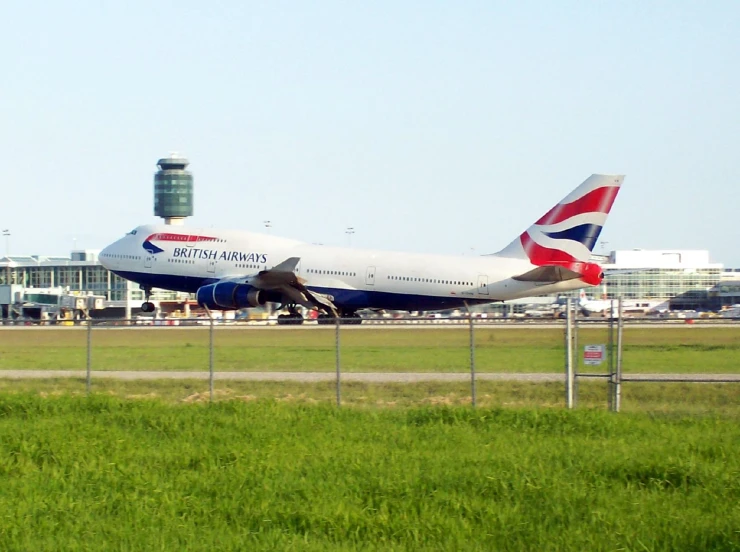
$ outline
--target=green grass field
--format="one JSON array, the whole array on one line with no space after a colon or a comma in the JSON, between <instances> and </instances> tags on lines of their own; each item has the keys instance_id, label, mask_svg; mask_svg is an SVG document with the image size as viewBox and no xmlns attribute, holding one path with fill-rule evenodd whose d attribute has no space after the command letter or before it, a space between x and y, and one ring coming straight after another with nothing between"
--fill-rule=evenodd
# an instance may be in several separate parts
<instances>
[{"instance_id":1,"label":"green grass field","mask_svg":"<svg viewBox=\"0 0 740 552\"><path fill-rule=\"evenodd\" d=\"M387 371L462 372L469 370L469 338L466 327L451 329L345 329L341 335L342 369L347 372ZM740 373L740 328L697 327L624 329L624 373ZM221 371L333 371L335 364L335 329L281 329L219 328L215 333L215 367ZM208 328L188 329L154 328L143 330L94 329L92 339L92 364L94 370L174 370L199 371L208 369ZM476 331L476 364L480 372L562 372L564 360L562 327L545 329L478 327ZM86 331L70 328L33 330L0 330L0 369L37 369L80 370L86 366ZM607 330L589 328L580 330L579 344L607 343Z\"/></svg>"},{"instance_id":2,"label":"green grass field","mask_svg":"<svg viewBox=\"0 0 740 552\"><path fill-rule=\"evenodd\" d=\"M740 550L740 428L737 417L626 414L617 416L596 411L470 409L461 407L362 409L268 401L232 401L207 404L170 405L158 400L122 400L105 396L45 398L4 394L0 406L0 550L9 550L553 550Z\"/></svg>"}]
</instances>

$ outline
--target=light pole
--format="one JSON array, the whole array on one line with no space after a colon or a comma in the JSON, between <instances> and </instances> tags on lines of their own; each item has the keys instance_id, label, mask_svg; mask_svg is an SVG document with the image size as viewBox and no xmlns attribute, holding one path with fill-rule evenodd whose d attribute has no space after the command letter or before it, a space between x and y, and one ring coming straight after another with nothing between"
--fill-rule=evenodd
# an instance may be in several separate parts
<instances>
[{"instance_id":1,"label":"light pole","mask_svg":"<svg viewBox=\"0 0 740 552\"><path fill-rule=\"evenodd\" d=\"M351 246L351 237L355 232L354 228L352 227L348 227L345 231L348 237L348 245Z\"/></svg>"},{"instance_id":2,"label":"light pole","mask_svg":"<svg viewBox=\"0 0 740 552\"><path fill-rule=\"evenodd\" d=\"M9 257L9 252L10 254L9 247L11 233L9 229L3 229L1 234L5 237L6 245L6 257Z\"/></svg>"},{"instance_id":3,"label":"light pole","mask_svg":"<svg viewBox=\"0 0 740 552\"><path fill-rule=\"evenodd\" d=\"M602 281L602 299L606 300L608 298L606 277ZM600 243L601 248L604 255L607 253L606 246L610 242L602 240ZM610 313L610 317L611 315L613 313Z\"/></svg>"},{"instance_id":4,"label":"light pole","mask_svg":"<svg viewBox=\"0 0 740 552\"><path fill-rule=\"evenodd\" d=\"M272 226L271 221L269 220L264 220L263 223L265 227L268 234L270 233L270 229Z\"/></svg>"}]
</instances>

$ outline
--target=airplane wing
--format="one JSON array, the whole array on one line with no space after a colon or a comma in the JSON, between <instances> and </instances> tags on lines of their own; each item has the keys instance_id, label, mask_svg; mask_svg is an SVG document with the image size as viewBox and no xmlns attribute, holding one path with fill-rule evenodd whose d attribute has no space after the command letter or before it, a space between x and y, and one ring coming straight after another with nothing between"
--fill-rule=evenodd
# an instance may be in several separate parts
<instances>
[{"instance_id":1,"label":"airplane wing","mask_svg":"<svg viewBox=\"0 0 740 552\"><path fill-rule=\"evenodd\" d=\"M234 276L223 279L211 285L228 284L244 284L256 289L268 292L272 295L281 295L289 301L303 306L310 309L317 308L336 315L337 309L329 296L311 291L304 285L306 281L296 275L295 270L301 259L297 257L291 257L268 270L261 271L255 275Z\"/></svg>"},{"instance_id":2,"label":"airplane wing","mask_svg":"<svg viewBox=\"0 0 740 552\"><path fill-rule=\"evenodd\" d=\"M282 293L291 300L308 308L316 307L336 313L336 308L328 296L310 291L304 285L306 281L295 274L295 269L300 261L299 257L290 257L269 270L262 271L250 282L252 286L270 291L277 291Z\"/></svg>"}]
</instances>

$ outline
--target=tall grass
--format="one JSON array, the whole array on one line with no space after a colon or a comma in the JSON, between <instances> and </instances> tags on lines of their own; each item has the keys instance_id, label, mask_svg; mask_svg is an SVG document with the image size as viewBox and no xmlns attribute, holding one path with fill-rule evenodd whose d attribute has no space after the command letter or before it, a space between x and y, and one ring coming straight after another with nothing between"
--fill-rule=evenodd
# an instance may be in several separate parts
<instances>
[{"instance_id":1,"label":"tall grass","mask_svg":"<svg viewBox=\"0 0 740 552\"><path fill-rule=\"evenodd\" d=\"M740 384L630 383L622 385L622 412L671 413L677 415L707 415L740 418ZM344 382L341 386L342 405L363 408L397 408L419 406L470 406L470 383L462 382L379 383ZM293 404L336 404L335 382L285 382L216 380L214 400L252 401L266 399ZM208 382L200 380L114 380L94 379L91 385L94 393L122 399L148 399L174 403L208 402L210 398ZM477 381L477 405L487 408L565 408L564 383ZM32 394L42 397L85 396L85 379L65 378L37 380L0 380L0 394ZM608 390L605 381L579 381L577 407L606 410Z\"/></svg>"},{"instance_id":2,"label":"tall grass","mask_svg":"<svg viewBox=\"0 0 740 552\"><path fill-rule=\"evenodd\" d=\"M459 407L359 409L265 401L178 405L100 396L43 398L22 394L2 396L0 411L0 550L150 549L451 550L736 550L740 545L740 427L734 418L628 415L617 416L595 411L469 409Z\"/></svg>"}]
</instances>

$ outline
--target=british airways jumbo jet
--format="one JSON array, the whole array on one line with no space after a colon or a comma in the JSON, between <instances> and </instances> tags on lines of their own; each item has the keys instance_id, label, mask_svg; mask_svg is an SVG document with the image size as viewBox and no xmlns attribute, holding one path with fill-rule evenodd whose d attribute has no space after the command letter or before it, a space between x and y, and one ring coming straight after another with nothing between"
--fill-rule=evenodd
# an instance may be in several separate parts
<instances>
[{"instance_id":1,"label":"british airways jumbo jet","mask_svg":"<svg viewBox=\"0 0 740 552\"><path fill-rule=\"evenodd\" d=\"M275 303L289 311L278 318L278 324L301 324L304 318L297 310L298 305L319 311L319 322L330 322L337 316L355 323L362 322L357 310L374 309L432 311L565 291L599 285L604 276L599 265L588 261L624 178L620 175L592 175L501 251L475 258L367 250L323 246L267 235L228 230L209 230L160 225L139 226L101 252L100 261L109 270L140 285L146 296L141 311L153 313L155 306L149 301L153 287L195 293L200 306L213 310L241 309Z\"/></svg>"}]
</instances>

